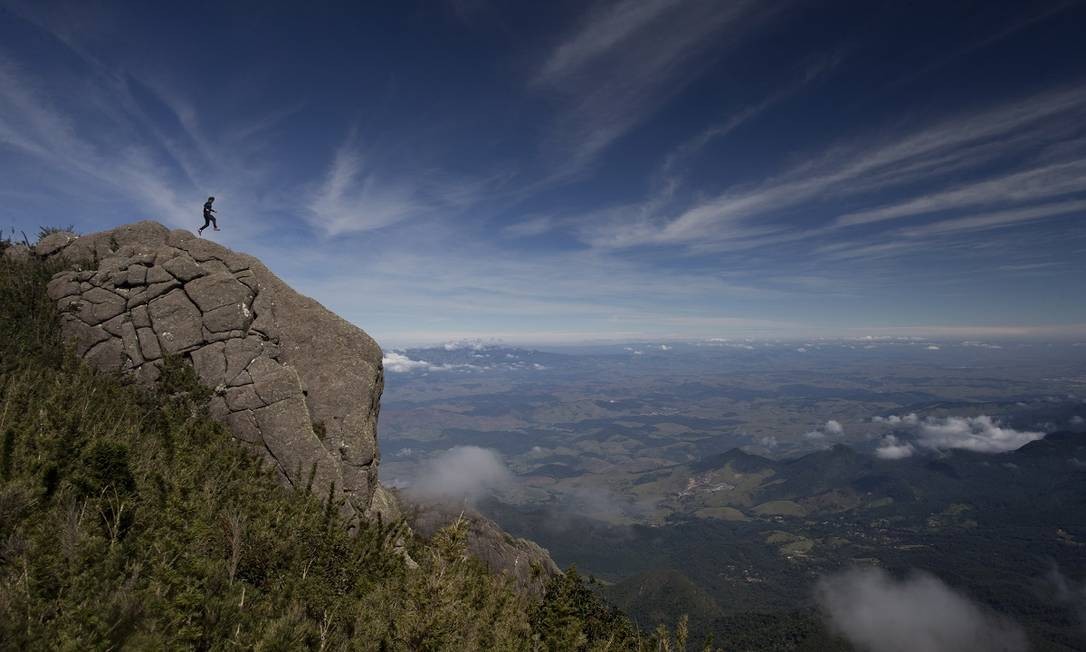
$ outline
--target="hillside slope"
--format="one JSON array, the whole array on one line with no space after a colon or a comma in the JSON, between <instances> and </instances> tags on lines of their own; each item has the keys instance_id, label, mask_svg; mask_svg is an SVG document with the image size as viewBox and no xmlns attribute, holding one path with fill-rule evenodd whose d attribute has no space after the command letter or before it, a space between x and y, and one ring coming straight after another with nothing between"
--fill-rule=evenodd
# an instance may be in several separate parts
<instances>
[{"instance_id":1,"label":"hillside slope","mask_svg":"<svg viewBox=\"0 0 1086 652\"><path fill-rule=\"evenodd\" d=\"M120 374L94 371L62 344L59 316L45 286L62 265L39 259L7 242L0 244L0 588L0 642L11 649L224 649L590 649L609 641L612 649L635 649L652 639L638 639L628 621L589 592L574 574L552 578L539 602L513 590L510 578L490 574L466 552L466 523L456 521L426 541L410 535L400 522L356 521L341 513L341 498L331 488L322 499L310 493L310 481L285 487L265 461L242 448L208 412L212 394L177 356L164 356L157 381L148 387ZM403 554L406 550L419 566L413 569Z\"/></svg>"}]
</instances>

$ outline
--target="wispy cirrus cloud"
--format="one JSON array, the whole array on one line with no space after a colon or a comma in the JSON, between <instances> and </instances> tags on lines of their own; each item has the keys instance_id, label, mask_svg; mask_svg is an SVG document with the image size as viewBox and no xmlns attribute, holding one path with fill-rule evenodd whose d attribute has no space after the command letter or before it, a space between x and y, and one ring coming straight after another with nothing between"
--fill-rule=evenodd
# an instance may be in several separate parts
<instances>
[{"instance_id":1,"label":"wispy cirrus cloud","mask_svg":"<svg viewBox=\"0 0 1086 652\"><path fill-rule=\"evenodd\" d=\"M809 37L804 18L818 11L792 3L596 0L559 8L538 24L532 12L478 4L469 23L454 20L439 55L387 59L378 39L362 39L339 24L380 31L380 21L318 20L287 11L269 12L267 25L233 41L228 20L206 21L206 12L125 11L76 3L4 3L0 28L0 191L21 229L32 220L74 221L84 231L149 217L177 226L197 226L203 197L218 196L225 228L216 239L254 253L366 327L400 341L442 339L451 334L509 334L519 341L770 333L954 332L964 338L1082 333L1082 307L1055 296L1074 283L1085 230L1078 219L1086 202L1086 93L1074 86L1006 99L1038 87L1022 65L975 93L945 93L958 73L937 60L938 79L916 78L917 94L883 92L901 68L846 55L898 36L878 26L887 13L874 7L843 18L876 27L860 36L844 31ZM165 24L195 26L216 47L247 52L210 68L198 43L163 32ZM964 43L969 51L993 41L970 24L947 46L909 56L910 73ZM1048 13L996 12L980 23L1013 33ZM418 41L449 25L420 23L405 14L403 24ZM978 100L967 113L926 113L965 97ZM1043 78L1071 83L1082 66L1067 64ZM346 53L355 64L349 79L337 74ZM290 27L299 39L284 44L275 25ZM380 127L347 139L352 123ZM912 52L910 35L887 46ZM1012 300L1029 293L1029 311Z\"/></svg>"},{"instance_id":2,"label":"wispy cirrus cloud","mask_svg":"<svg viewBox=\"0 0 1086 652\"><path fill-rule=\"evenodd\" d=\"M919 237L968 231L976 231L1013 226L1021 223L1079 213L1086 214L1086 200L1075 200L1073 201L1055 202L1024 208L986 212L935 222L927 225L903 229L899 232L906 236Z\"/></svg>"},{"instance_id":3,"label":"wispy cirrus cloud","mask_svg":"<svg viewBox=\"0 0 1086 652\"><path fill-rule=\"evenodd\" d=\"M408 184L396 183L381 178L367 167L363 156L352 143L346 143L337 151L323 182L313 195L309 203L312 222L328 235L366 231L377 229L427 213L433 206L432 202L424 197L421 190Z\"/></svg>"},{"instance_id":4,"label":"wispy cirrus cloud","mask_svg":"<svg viewBox=\"0 0 1086 652\"><path fill-rule=\"evenodd\" d=\"M195 211L186 208L177 191L185 180L167 168L153 150L134 139L119 140L132 126L121 106L97 115L100 139L80 127L67 109L51 100L48 94L12 61L0 57L0 142L18 155L32 157L59 176L53 182L58 188L75 177L106 185L136 201L141 207L174 224L182 223L185 215L191 216Z\"/></svg>"},{"instance_id":5,"label":"wispy cirrus cloud","mask_svg":"<svg viewBox=\"0 0 1086 652\"><path fill-rule=\"evenodd\" d=\"M581 69L590 62L603 56L654 21L664 12L674 8L679 4L677 0L650 0L645 2L618 2L610 6L601 8L585 21L576 32L553 51L539 73L541 80L553 80L567 76Z\"/></svg>"},{"instance_id":6,"label":"wispy cirrus cloud","mask_svg":"<svg viewBox=\"0 0 1086 652\"><path fill-rule=\"evenodd\" d=\"M836 218L835 225L848 226L880 222L978 206L1004 206L1008 204L1056 198L1064 195L1086 191L1086 159L1078 159L1001 175L930 194L912 198L906 201L847 214Z\"/></svg>"},{"instance_id":7,"label":"wispy cirrus cloud","mask_svg":"<svg viewBox=\"0 0 1086 652\"><path fill-rule=\"evenodd\" d=\"M559 109L545 146L563 158L564 165L575 170L589 162L593 157L661 107L663 103L700 73L699 55L736 42L746 30L772 11L755 2L735 2L724 5L706 0L679 2L675 0L623 0L590 10L581 23L550 52L531 85L558 98Z\"/></svg>"},{"instance_id":8,"label":"wispy cirrus cloud","mask_svg":"<svg viewBox=\"0 0 1086 652\"><path fill-rule=\"evenodd\" d=\"M378 169L377 161L382 159L378 154L367 155L353 130L336 152L321 182L309 195L306 206L310 223L329 236L372 231L403 222L424 218L447 217L487 199L491 192L507 177L504 173L474 178L457 178L447 173L432 169L412 169L410 174L387 172Z\"/></svg>"},{"instance_id":9,"label":"wispy cirrus cloud","mask_svg":"<svg viewBox=\"0 0 1086 652\"><path fill-rule=\"evenodd\" d=\"M703 130L673 149L665 158L661 168L661 173L669 176L680 163L689 158L715 140L722 139L771 108L792 98L812 84L825 77L840 64L843 57L839 52L828 56L821 57L806 65L801 74L791 82L774 89L768 95L757 102L742 108L730 114L726 119Z\"/></svg>"},{"instance_id":10,"label":"wispy cirrus cloud","mask_svg":"<svg viewBox=\"0 0 1086 652\"><path fill-rule=\"evenodd\" d=\"M557 226L558 222L553 216L542 215L528 218L503 227L502 232L506 237L517 238L528 237L540 235L548 232L552 230Z\"/></svg>"},{"instance_id":11,"label":"wispy cirrus cloud","mask_svg":"<svg viewBox=\"0 0 1086 652\"><path fill-rule=\"evenodd\" d=\"M1071 139L1086 116L1086 94L1080 87L1047 92L943 120L874 145L867 143L833 148L777 176L756 184L731 188L679 210L644 211L632 217L627 210L616 220L601 220L582 229L582 239L596 246L619 248L643 245L674 245L728 248L755 247L823 235L836 230L895 219L1007 201L1038 202L1086 190L1082 173L1086 166L1086 143ZM781 218L801 209L833 215L841 203L875 205L840 215L809 229L796 228L795 222ZM883 193L900 193L918 186L924 191L890 205L880 202ZM951 172L958 176L974 176L974 181L947 189L944 180ZM1054 161L1037 156L1048 148L1058 148L1060 160ZM994 163L1005 163L996 173L987 169ZM1031 220L1048 215L1042 211ZM1012 222L1011 216L1004 216L1004 223Z\"/></svg>"},{"instance_id":12,"label":"wispy cirrus cloud","mask_svg":"<svg viewBox=\"0 0 1086 652\"><path fill-rule=\"evenodd\" d=\"M266 189L268 167L257 153L263 151L266 132L296 110L296 105L266 114L245 116L236 130L231 122L210 137L201 127L201 112L179 91L156 79L149 85L126 68L104 64L81 47L74 34L42 17L26 18L67 55L68 66L47 78L32 74L28 62L15 60L0 52L0 157L9 156L14 170L21 171L40 165L49 172L37 178L38 195L45 188L81 203L93 202L117 212L115 220L154 219L176 227L193 227L199 224L199 205L208 194L215 194L229 215L230 230L222 236L224 240L242 238L269 227L268 205L283 204L283 197Z\"/></svg>"}]
</instances>

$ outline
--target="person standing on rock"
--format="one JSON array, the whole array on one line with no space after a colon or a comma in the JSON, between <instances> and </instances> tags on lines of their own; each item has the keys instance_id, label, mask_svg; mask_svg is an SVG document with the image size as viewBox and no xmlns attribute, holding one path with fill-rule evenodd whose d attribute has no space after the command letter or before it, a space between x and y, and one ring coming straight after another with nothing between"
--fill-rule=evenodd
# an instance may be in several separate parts
<instances>
[{"instance_id":1,"label":"person standing on rock","mask_svg":"<svg viewBox=\"0 0 1086 652\"><path fill-rule=\"evenodd\" d=\"M219 230L216 219L212 213L216 213L212 207L215 197L214 196L210 196L204 205L203 210L204 224L198 230L198 234L202 235L203 230L212 224L214 232Z\"/></svg>"}]
</instances>

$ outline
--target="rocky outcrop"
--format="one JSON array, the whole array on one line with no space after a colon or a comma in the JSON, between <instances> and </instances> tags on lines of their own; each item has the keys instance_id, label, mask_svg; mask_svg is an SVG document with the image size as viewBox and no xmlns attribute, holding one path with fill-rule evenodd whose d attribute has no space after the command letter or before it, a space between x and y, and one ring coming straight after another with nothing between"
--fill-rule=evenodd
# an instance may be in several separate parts
<instances>
[{"instance_id":1,"label":"rocky outcrop","mask_svg":"<svg viewBox=\"0 0 1086 652\"><path fill-rule=\"evenodd\" d=\"M364 332L289 287L257 260L180 230L171 231L155 222L141 222L84 237L64 232L47 235L34 246L34 254L44 258L63 257L68 269L54 276L47 289L60 310L64 336L83 359L98 369L130 373L149 382L157 378L164 356L177 355L190 362L204 384L215 391L210 412L231 428L236 438L266 457L286 484L307 483L313 474L313 491L324 496L334 488L350 518L376 510L393 517L396 503L377 483L378 454L376 428L383 378L380 347Z\"/></svg>"},{"instance_id":2,"label":"rocky outcrop","mask_svg":"<svg viewBox=\"0 0 1086 652\"><path fill-rule=\"evenodd\" d=\"M0 252L4 258L17 261L28 259L31 255L31 251L29 247L23 244L7 242L0 238Z\"/></svg>"},{"instance_id":3,"label":"rocky outcrop","mask_svg":"<svg viewBox=\"0 0 1086 652\"><path fill-rule=\"evenodd\" d=\"M431 500L415 503L409 497L399 497L409 524L415 531L429 538L441 528L459 519L466 521L468 527L467 542L468 551L487 566L490 572L508 575L519 590L536 597L541 596L547 581L561 572L547 550L530 540L514 537L500 528L496 523L465 503L452 501Z\"/></svg>"}]
</instances>

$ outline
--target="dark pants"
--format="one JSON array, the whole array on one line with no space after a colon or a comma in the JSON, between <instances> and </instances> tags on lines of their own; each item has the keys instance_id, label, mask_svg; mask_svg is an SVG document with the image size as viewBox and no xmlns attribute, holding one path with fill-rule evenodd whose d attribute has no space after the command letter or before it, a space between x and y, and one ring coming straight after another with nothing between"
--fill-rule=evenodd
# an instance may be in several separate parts
<instances>
[{"instance_id":1,"label":"dark pants","mask_svg":"<svg viewBox=\"0 0 1086 652\"><path fill-rule=\"evenodd\" d=\"M216 218L210 214L206 213L203 216L205 220L203 226L198 230L205 230L209 225L213 225L214 228L217 229L217 225Z\"/></svg>"}]
</instances>

